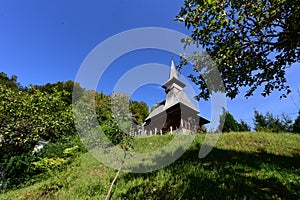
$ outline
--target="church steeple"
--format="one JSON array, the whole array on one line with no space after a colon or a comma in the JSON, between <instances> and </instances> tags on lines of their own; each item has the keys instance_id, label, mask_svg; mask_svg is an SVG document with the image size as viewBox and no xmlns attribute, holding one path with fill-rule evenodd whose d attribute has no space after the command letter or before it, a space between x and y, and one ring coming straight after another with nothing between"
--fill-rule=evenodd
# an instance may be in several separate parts
<instances>
[{"instance_id":1,"label":"church steeple","mask_svg":"<svg viewBox=\"0 0 300 200\"><path fill-rule=\"evenodd\" d=\"M159 129L161 134L170 131L176 130L192 132L196 126L205 124L210 122L203 118L198 116L199 112L198 108L193 102L187 95L184 90L185 84L179 80L178 72L177 71L173 60L172 58L170 69L169 78L166 83L162 87L165 89L166 95L165 101L162 101L155 109L151 111L149 115L145 120L144 130L152 132L157 133Z\"/></svg>"},{"instance_id":2,"label":"church steeple","mask_svg":"<svg viewBox=\"0 0 300 200\"><path fill-rule=\"evenodd\" d=\"M174 60L172 58L171 65L170 74L169 79L172 79L173 77L177 79L178 79L177 72L176 68L175 70Z\"/></svg>"},{"instance_id":3,"label":"church steeple","mask_svg":"<svg viewBox=\"0 0 300 200\"><path fill-rule=\"evenodd\" d=\"M177 91L181 91L185 86L185 84L178 79L177 69L176 71L175 66L173 59L172 58L171 64L169 80L162 86L165 90L167 94L168 93L176 88Z\"/></svg>"}]
</instances>

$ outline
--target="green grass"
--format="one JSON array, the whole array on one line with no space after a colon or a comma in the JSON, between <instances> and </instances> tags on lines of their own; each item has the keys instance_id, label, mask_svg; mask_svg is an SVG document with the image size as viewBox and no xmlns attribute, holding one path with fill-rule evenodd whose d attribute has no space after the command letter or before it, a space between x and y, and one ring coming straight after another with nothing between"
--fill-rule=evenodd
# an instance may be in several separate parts
<instances>
[{"instance_id":1,"label":"green grass","mask_svg":"<svg viewBox=\"0 0 300 200\"><path fill-rule=\"evenodd\" d=\"M121 173L113 189L111 199L300 199L300 135L260 133L227 133L221 135L214 149L203 159L198 159L198 153L205 136L202 134L197 136L191 146L180 159L168 166L158 171L142 174ZM109 188L111 182L115 175L116 170L105 167L88 153L77 158L67 169L52 176L46 180L26 187L0 194L0 199L104 199ZM172 140L172 136L155 136L146 138L137 138L133 143L136 151L147 152L158 149Z\"/></svg>"},{"instance_id":2,"label":"green grass","mask_svg":"<svg viewBox=\"0 0 300 200\"><path fill-rule=\"evenodd\" d=\"M164 136L159 136L141 137L136 137L133 142L132 145L134 147L134 151L136 152L143 153L150 152L158 150L166 145L171 142L174 137L174 135L162 135Z\"/></svg>"}]
</instances>

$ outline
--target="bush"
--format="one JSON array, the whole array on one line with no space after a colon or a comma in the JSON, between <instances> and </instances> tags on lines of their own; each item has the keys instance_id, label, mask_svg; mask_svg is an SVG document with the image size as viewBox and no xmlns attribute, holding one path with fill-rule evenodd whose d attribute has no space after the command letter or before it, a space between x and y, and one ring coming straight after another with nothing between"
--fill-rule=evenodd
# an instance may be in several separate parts
<instances>
[{"instance_id":1,"label":"bush","mask_svg":"<svg viewBox=\"0 0 300 200\"><path fill-rule=\"evenodd\" d=\"M2 164L1 169L2 167L2 170L0 179L0 183L2 183L3 190L4 189L8 189L12 188L17 185L21 184L27 181L32 178L32 175L34 175L34 171L32 163L36 158L36 156L30 153L25 153L20 155L14 156L9 159L7 163Z\"/></svg>"},{"instance_id":2,"label":"bush","mask_svg":"<svg viewBox=\"0 0 300 200\"><path fill-rule=\"evenodd\" d=\"M72 117L71 107L66 105L61 99L62 92L58 92L51 94L46 94L34 89L27 91L20 91L11 89L4 86L0 85L0 132L1 143L0 144L0 162L7 163L10 158L14 156L18 156L24 153L31 153L34 147L41 138L48 140L58 140L64 136L75 135L75 130Z\"/></svg>"},{"instance_id":3,"label":"bush","mask_svg":"<svg viewBox=\"0 0 300 200\"><path fill-rule=\"evenodd\" d=\"M71 137L65 137L61 139L54 142L51 142L47 143L41 151L37 152L37 156L40 158L59 158L74 157L78 155L80 153L86 152L87 151L83 144L78 136L75 136ZM71 153L65 153L64 151L69 148L74 148L76 145L76 151L74 151L70 154Z\"/></svg>"},{"instance_id":4,"label":"bush","mask_svg":"<svg viewBox=\"0 0 300 200\"><path fill-rule=\"evenodd\" d=\"M68 164L70 161L70 159L58 158L49 158L45 157L47 158L42 158L38 161L32 163L36 172L49 172L47 173L51 174L52 170L57 170L61 168L66 164Z\"/></svg>"},{"instance_id":5,"label":"bush","mask_svg":"<svg viewBox=\"0 0 300 200\"><path fill-rule=\"evenodd\" d=\"M2 183L3 189L10 189L19 185L29 180L34 181L34 179L40 179L44 177L48 177L54 171L63 169L66 165L73 161L76 156L87 151L81 142L79 136L74 137L66 137L54 142L50 142L45 145L39 152L34 153L30 152L19 155L13 156L5 163L3 161L0 165L0 183ZM43 176L37 177L39 174L47 172Z\"/></svg>"}]
</instances>

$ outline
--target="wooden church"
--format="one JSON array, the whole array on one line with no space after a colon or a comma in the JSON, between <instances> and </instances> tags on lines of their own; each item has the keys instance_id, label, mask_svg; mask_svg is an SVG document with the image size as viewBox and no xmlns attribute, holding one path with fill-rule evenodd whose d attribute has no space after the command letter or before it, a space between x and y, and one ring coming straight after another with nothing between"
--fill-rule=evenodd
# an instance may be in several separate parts
<instances>
[{"instance_id":1,"label":"wooden church","mask_svg":"<svg viewBox=\"0 0 300 200\"><path fill-rule=\"evenodd\" d=\"M174 65L174 61L172 59L171 64L169 80L162 86L165 90L166 95L166 99L157 105L154 110L152 110L148 117L145 119L144 128L144 132L156 134L159 133L163 134L163 133L176 131L185 133L196 132L198 127L205 124L209 123L209 121L199 116L199 111L197 108L187 95L183 89L186 85L178 79L178 75Z\"/></svg>"}]
</instances>

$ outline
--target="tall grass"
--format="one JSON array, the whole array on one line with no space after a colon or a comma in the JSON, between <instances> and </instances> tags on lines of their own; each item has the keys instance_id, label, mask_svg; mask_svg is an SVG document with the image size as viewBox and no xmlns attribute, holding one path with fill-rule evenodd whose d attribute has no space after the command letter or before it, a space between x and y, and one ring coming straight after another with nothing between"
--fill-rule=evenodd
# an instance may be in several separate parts
<instances>
[{"instance_id":1,"label":"tall grass","mask_svg":"<svg viewBox=\"0 0 300 200\"><path fill-rule=\"evenodd\" d=\"M220 135L218 142L209 155L202 159L198 159L198 153L205 135L198 135L190 147L179 160L164 168L154 172L142 174L133 174L122 172L113 189L111 199L300 199L300 135L260 133L252 133L228 133ZM83 154L64 171L60 172L46 180L28 187L0 194L0 199L104 199L116 171L104 166L89 154ZM172 140L172 136L155 136L147 138L137 138L133 143L137 152L147 152L158 149Z\"/></svg>"}]
</instances>

